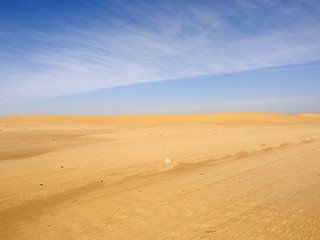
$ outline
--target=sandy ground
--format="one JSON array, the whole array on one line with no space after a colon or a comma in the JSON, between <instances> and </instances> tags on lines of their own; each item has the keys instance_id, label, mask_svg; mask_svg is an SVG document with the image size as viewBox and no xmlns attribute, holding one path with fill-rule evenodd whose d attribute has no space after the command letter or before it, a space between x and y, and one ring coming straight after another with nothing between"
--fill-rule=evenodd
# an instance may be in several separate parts
<instances>
[{"instance_id":1,"label":"sandy ground","mask_svg":"<svg viewBox=\"0 0 320 240\"><path fill-rule=\"evenodd\" d=\"M235 114L226 114L175 116L93 117L40 117L0 118L0 239L188 239L320 239L320 115L310 114L295 116L264 114Z\"/></svg>"}]
</instances>

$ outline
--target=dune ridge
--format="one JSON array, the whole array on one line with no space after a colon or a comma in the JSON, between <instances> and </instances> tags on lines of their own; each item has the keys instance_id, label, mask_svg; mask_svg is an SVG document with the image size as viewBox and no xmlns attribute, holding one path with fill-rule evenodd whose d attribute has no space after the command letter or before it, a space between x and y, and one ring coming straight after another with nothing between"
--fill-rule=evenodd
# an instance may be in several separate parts
<instances>
[{"instance_id":1,"label":"dune ridge","mask_svg":"<svg viewBox=\"0 0 320 240\"><path fill-rule=\"evenodd\" d=\"M320 118L320 114L300 114L296 116L306 117L315 118Z\"/></svg>"},{"instance_id":2,"label":"dune ridge","mask_svg":"<svg viewBox=\"0 0 320 240\"><path fill-rule=\"evenodd\" d=\"M4 117L0 118L0 124L38 123L69 123L76 124L74 123L101 124L255 124L259 125L286 124L300 124L319 123L320 114L311 114L289 115L278 114L260 113L219 113L215 114L191 115L152 115L130 116L90 117L92 116L38 116L16 117Z\"/></svg>"}]
</instances>

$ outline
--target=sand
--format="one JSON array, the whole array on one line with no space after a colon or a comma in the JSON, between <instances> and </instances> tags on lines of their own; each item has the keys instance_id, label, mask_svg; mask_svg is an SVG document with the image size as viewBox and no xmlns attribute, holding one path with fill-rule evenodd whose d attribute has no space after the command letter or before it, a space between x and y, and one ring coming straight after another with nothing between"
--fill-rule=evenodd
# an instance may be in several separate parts
<instances>
[{"instance_id":1,"label":"sand","mask_svg":"<svg viewBox=\"0 0 320 240\"><path fill-rule=\"evenodd\" d=\"M294 116L285 115L230 113L203 115L107 117L28 117L0 118L0 239L193 239L320 239L320 115L310 114Z\"/></svg>"}]
</instances>

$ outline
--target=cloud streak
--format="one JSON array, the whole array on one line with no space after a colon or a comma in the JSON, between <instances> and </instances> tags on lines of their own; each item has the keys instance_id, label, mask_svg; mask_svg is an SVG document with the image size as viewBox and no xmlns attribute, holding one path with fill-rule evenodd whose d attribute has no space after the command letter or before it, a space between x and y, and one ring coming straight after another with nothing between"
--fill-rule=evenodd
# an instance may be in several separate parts
<instances>
[{"instance_id":1,"label":"cloud streak","mask_svg":"<svg viewBox=\"0 0 320 240\"><path fill-rule=\"evenodd\" d=\"M320 60L320 25L317 15L320 11L318 4L312 6L312 15L308 12L310 7L298 2L285 6L274 1L242 1L240 5L236 0L234 6L219 4L200 5L192 2L185 4L175 4L168 2L164 4L147 4L143 2L128 3L122 2L111 8L105 5L97 12L97 16L90 14L72 16L79 21L73 24L56 23L62 30L50 32L39 29L27 29L22 25L18 26L15 35L22 36L22 40L14 44L7 44L1 48L0 65L0 87L2 94L0 100L3 104L40 99L62 95L80 93L99 89L145 82L186 78L205 75L212 75L288 65L312 62ZM10 34L3 32L0 37L3 41L10 41ZM270 23L266 23L256 17L262 12ZM296 25L287 23L286 18L297 21Z\"/></svg>"}]
</instances>

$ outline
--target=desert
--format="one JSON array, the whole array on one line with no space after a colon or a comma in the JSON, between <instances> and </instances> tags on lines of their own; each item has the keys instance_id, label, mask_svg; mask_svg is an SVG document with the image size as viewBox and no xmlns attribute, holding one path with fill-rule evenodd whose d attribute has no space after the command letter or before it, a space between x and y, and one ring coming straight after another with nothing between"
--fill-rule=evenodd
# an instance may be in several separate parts
<instances>
[{"instance_id":1,"label":"desert","mask_svg":"<svg viewBox=\"0 0 320 240\"><path fill-rule=\"evenodd\" d=\"M30 1L11 0L0 3L0 240L233 240L320 240L320 1L238 0L223 1L193 0L113 0Z\"/></svg>"},{"instance_id":2,"label":"desert","mask_svg":"<svg viewBox=\"0 0 320 240\"><path fill-rule=\"evenodd\" d=\"M222 114L109 117L78 117L56 116L22 117L1 117L0 123L0 239L229 239L320 239L320 206L318 202L320 195L320 115L315 114L289 115L250 113L227 113Z\"/></svg>"}]
</instances>

